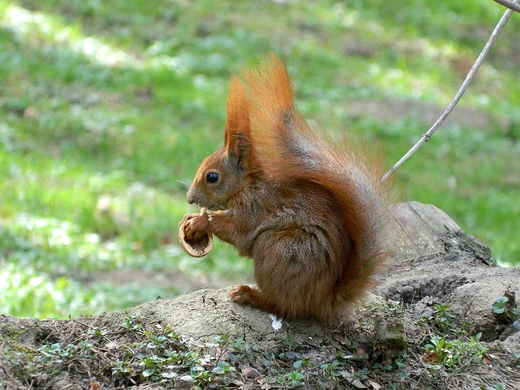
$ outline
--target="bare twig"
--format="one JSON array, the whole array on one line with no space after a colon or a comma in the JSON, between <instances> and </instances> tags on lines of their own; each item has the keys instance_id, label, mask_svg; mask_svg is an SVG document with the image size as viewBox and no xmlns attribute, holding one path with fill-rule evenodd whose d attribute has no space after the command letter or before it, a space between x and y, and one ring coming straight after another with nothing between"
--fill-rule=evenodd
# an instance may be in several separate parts
<instances>
[{"instance_id":1,"label":"bare twig","mask_svg":"<svg viewBox=\"0 0 520 390\"><path fill-rule=\"evenodd\" d=\"M512 14L514 10L507 9L498 23L480 54L476 60L454 98L445 111L426 133L422 137L382 178L382 182L386 181L390 175L391 175L410 157L426 142L429 140L433 133L437 130L454 108L465 92L475 75L480 66L498 37L500 33ZM519 0L512 0L516 4Z\"/></svg>"},{"instance_id":2,"label":"bare twig","mask_svg":"<svg viewBox=\"0 0 520 390\"><path fill-rule=\"evenodd\" d=\"M520 6L516 1L512 2L507 0L494 0L495 2L500 4L512 10L520 13Z\"/></svg>"}]
</instances>

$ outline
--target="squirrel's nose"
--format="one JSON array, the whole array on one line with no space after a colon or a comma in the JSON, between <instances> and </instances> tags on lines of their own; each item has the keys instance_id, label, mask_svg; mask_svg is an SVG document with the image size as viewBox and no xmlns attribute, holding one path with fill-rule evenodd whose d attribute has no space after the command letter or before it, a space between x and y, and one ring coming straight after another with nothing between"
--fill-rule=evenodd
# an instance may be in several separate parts
<instances>
[{"instance_id":1,"label":"squirrel's nose","mask_svg":"<svg viewBox=\"0 0 520 390\"><path fill-rule=\"evenodd\" d=\"M191 186L188 190L187 195L187 200L189 204L191 204L195 203L195 197L193 193Z\"/></svg>"}]
</instances>

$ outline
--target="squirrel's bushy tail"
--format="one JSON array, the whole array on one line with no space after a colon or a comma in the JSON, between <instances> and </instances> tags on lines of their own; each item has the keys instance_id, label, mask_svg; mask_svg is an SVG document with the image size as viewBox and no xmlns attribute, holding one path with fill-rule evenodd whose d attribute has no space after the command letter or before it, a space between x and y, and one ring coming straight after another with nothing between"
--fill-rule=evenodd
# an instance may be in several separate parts
<instances>
[{"instance_id":1,"label":"squirrel's bushy tail","mask_svg":"<svg viewBox=\"0 0 520 390\"><path fill-rule=\"evenodd\" d=\"M251 152L253 157L262 168L262 172L270 181L281 183L292 180L306 180L327 189L333 194L345 224L344 228L353 243L353 250L346 259L343 282L337 286L336 297L338 307L355 302L367 289L384 256L382 252L381 234L386 218L386 191L380 183L383 171L381 162L376 159L368 160L352 143L347 137L333 142L330 135L316 131L300 116L295 107L292 88L286 66L273 54L260 68L242 72L242 80L244 95L248 100L250 134L254 148Z\"/></svg>"}]
</instances>

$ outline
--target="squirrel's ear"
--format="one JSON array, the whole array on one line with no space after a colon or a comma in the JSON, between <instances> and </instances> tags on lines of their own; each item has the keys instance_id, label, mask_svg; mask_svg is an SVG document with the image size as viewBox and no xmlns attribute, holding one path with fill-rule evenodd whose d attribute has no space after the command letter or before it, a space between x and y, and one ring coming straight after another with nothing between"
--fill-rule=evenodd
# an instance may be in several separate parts
<instances>
[{"instance_id":1,"label":"squirrel's ear","mask_svg":"<svg viewBox=\"0 0 520 390\"><path fill-rule=\"evenodd\" d=\"M233 157L238 157L243 158L250 149L250 108L243 84L235 75L231 79L230 93L227 104L227 116L225 130L225 145L228 156Z\"/></svg>"}]
</instances>

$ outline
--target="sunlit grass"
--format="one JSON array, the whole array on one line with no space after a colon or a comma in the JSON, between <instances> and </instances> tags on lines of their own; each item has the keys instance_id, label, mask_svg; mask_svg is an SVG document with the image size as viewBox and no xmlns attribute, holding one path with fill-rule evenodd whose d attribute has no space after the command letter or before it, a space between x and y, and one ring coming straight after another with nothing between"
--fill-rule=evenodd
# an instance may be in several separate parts
<instances>
[{"instance_id":1,"label":"sunlit grass","mask_svg":"<svg viewBox=\"0 0 520 390\"><path fill-rule=\"evenodd\" d=\"M197 211L185 203L185 192L200 161L222 143L226 91L230 74L273 50L286 59L295 83L297 102L306 117L326 127L347 128L381 144L393 164L428 128L414 117L389 122L349 118L348 102L358 99L394 99L430 102L445 106L450 101L465 75L458 62L475 58L504 9L490 1L388 2L380 0L345 3L330 1L248 2L148 2L137 0L104 2L49 0L44 2L0 0L0 277L0 308L3 313L37 317L74 315L121 309L158 296L168 297L183 292L178 288L128 286L94 282L96 275L116 269L169 271L190 278L222 277L249 281L252 263L238 257L230 247L219 242L204 259L194 259L184 254L176 243L177 223L184 213ZM449 213L465 230L491 246L497 258L504 263L519 263L520 250L516 235L520 228L519 190L520 89L514 32L520 28L518 18L512 19L460 104L479 108L493 115L501 125L481 131L451 127L443 128L398 173L398 181L409 199L435 204Z\"/></svg>"}]
</instances>

